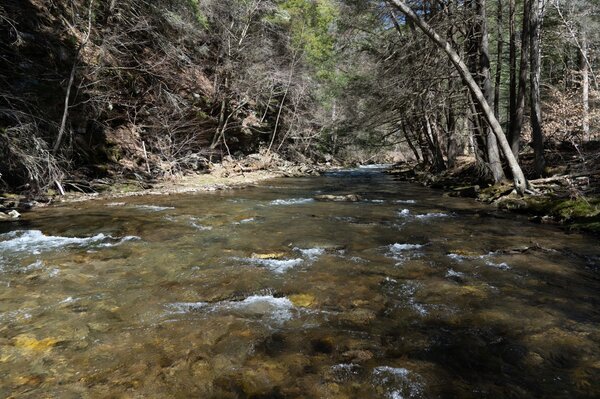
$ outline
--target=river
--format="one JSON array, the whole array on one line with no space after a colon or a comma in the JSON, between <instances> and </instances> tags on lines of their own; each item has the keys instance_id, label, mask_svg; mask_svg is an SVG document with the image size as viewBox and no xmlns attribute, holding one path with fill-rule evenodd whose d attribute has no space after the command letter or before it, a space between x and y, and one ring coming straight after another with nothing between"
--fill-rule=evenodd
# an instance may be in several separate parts
<instances>
[{"instance_id":1,"label":"river","mask_svg":"<svg viewBox=\"0 0 600 399\"><path fill-rule=\"evenodd\" d=\"M62 205L34 211L20 225L0 225L0 397L27 398L401 398L600 398L600 248L595 238L528 222L513 215L501 215L471 200L444 197L438 191L398 181L374 168L330 173L320 177L279 179L246 189L188 195L150 196ZM315 202L315 194L360 194L360 202Z\"/></svg>"}]
</instances>

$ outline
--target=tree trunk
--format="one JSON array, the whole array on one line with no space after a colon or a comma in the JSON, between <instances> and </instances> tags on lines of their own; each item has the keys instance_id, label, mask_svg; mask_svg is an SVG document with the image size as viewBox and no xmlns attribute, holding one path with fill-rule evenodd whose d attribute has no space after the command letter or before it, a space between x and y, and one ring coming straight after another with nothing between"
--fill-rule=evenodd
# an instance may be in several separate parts
<instances>
[{"instance_id":1,"label":"tree trunk","mask_svg":"<svg viewBox=\"0 0 600 399\"><path fill-rule=\"evenodd\" d=\"M586 141L590 141L590 128L589 105L589 90L590 82L589 75L588 52L588 47L587 34L584 27L581 34L581 49L582 57L581 63L582 85L582 123L583 139Z\"/></svg>"},{"instance_id":2,"label":"tree trunk","mask_svg":"<svg viewBox=\"0 0 600 399\"><path fill-rule=\"evenodd\" d=\"M544 0L531 0L530 23L530 62L531 66L530 75L530 82L531 122L535 160L535 172L537 176L543 176L545 166L544 147L542 129L542 117L540 91L541 69L541 51L540 47L541 37L541 23L543 14Z\"/></svg>"},{"instance_id":3,"label":"tree trunk","mask_svg":"<svg viewBox=\"0 0 600 399\"><path fill-rule=\"evenodd\" d=\"M401 128L402 130L407 143L414 155L417 162L417 163L421 163L421 158L417 149L412 142L408 131L406 127L406 123L400 122L401 124Z\"/></svg>"},{"instance_id":4,"label":"tree trunk","mask_svg":"<svg viewBox=\"0 0 600 399\"><path fill-rule=\"evenodd\" d=\"M513 153L518 158L518 153L520 149L520 142L525 110L527 82L528 70L530 37L530 2L533 0L525 0L523 15L523 23L521 39L521 49L518 92L517 97L514 119L511 124L511 130L509 133L509 139Z\"/></svg>"},{"instance_id":5,"label":"tree trunk","mask_svg":"<svg viewBox=\"0 0 600 399\"><path fill-rule=\"evenodd\" d=\"M433 130L431 121L428 115L424 116L423 124L425 135L429 144L433 158L433 166L435 173L440 172L446 169L446 166L444 161L443 154L440 147L438 138L437 133Z\"/></svg>"},{"instance_id":6,"label":"tree trunk","mask_svg":"<svg viewBox=\"0 0 600 399\"><path fill-rule=\"evenodd\" d=\"M518 140L514 143L512 132L513 132L516 116L517 78L517 61L516 57L517 53L516 48L516 34L515 19L516 13L515 6L515 0L509 0L509 75L509 88L508 121L509 143L513 151L514 156L518 158L518 153L519 149Z\"/></svg>"},{"instance_id":7,"label":"tree trunk","mask_svg":"<svg viewBox=\"0 0 600 399\"><path fill-rule=\"evenodd\" d=\"M494 109L496 118L499 119L500 97L500 91L502 75L503 59L504 42L503 33L503 0L498 0L497 11L497 50L496 69L495 80L494 103Z\"/></svg>"},{"instance_id":8,"label":"tree trunk","mask_svg":"<svg viewBox=\"0 0 600 399\"><path fill-rule=\"evenodd\" d=\"M464 62L447 41L437 34L429 25L413 12L411 8L403 1L399 0L388 0L388 2L399 9L408 19L412 21L439 47L445 52L455 67L476 101L478 102L483 110L485 119L490 126L500 145L512 172L515 189L520 195L524 194L528 184L520 167L512 152L507 140L501 127L484 95L466 66Z\"/></svg>"},{"instance_id":9,"label":"tree trunk","mask_svg":"<svg viewBox=\"0 0 600 399\"><path fill-rule=\"evenodd\" d=\"M478 17L479 47L479 53L478 74L482 80L481 85L486 101L490 106L494 105L494 91L491 85L489 46L487 22L486 9L486 0L476 0L477 13ZM505 177L499 153L497 140L493 133L490 124L485 128L487 157L490 170L495 183L502 181ZM493 113L496 119L497 112Z\"/></svg>"}]
</instances>

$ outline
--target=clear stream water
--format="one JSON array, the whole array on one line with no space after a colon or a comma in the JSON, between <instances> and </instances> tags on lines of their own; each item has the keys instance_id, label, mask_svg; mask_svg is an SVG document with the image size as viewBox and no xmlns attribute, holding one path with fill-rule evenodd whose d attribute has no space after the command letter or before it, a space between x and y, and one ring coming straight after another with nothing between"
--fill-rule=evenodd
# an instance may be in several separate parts
<instances>
[{"instance_id":1,"label":"clear stream water","mask_svg":"<svg viewBox=\"0 0 600 399\"><path fill-rule=\"evenodd\" d=\"M318 178L280 179L249 189L202 194L136 198L62 206L34 211L21 225L2 225L0 232L0 397L27 398L593 398L600 397L600 250L597 239L515 219L495 217L491 209L467 199L444 198L439 192L398 181L373 169L332 173ZM314 195L359 193L365 200L355 203L316 202Z\"/></svg>"}]
</instances>

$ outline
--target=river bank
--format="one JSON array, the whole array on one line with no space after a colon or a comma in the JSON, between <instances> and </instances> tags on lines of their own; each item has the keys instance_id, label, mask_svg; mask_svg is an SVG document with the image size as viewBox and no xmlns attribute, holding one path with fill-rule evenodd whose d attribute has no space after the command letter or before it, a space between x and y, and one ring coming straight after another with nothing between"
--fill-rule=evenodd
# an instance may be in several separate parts
<instances>
[{"instance_id":1,"label":"river bank","mask_svg":"<svg viewBox=\"0 0 600 399\"><path fill-rule=\"evenodd\" d=\"M48 189L46 193L33 195L10 193L0 193L0 221L14 221L19 219L21 214L32 209L60 203L73 203L94 200L100 200L155 195L168 195L236 189L252 186L264 181L280 177L296 177L317 175L326 170L335 169L332 165L303 163L295 163L283 160L276 156L267 157L258 154L236 159L229 157L222 162L213 164L203 173L190 173L183 175L166 176L159 179L151 179L147 177L98 179L89 182L67 183Z\"/></svg>"},{"instance_id":2,"label":"river bank","mask_svg":"<svg viewBox=\"0 0 600 399\"><path fill-rule=\"evenodd\" d=\"M433 188L444 190L444 195L452 197L465 197L496 206L500 210L527 216L532 222L558 225L568 231L581 231L594 234L600 234L600 197L598 182L600 178L599 171L584 173L561 168L550 169L555 172L549 177L530 180L531 190L527 196L517 196L510 181L495 185L491 185L482 178L474 159L464 158L456 166L436 175L414 164L397 164L387 172L399 180L413 182Z\"/></svg>"}]
</instances>

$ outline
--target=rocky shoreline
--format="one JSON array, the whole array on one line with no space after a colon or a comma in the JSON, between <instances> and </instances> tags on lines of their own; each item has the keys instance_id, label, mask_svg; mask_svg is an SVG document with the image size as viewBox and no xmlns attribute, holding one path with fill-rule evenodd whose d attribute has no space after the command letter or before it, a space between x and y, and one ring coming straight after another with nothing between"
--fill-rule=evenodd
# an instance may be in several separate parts
<instances>
[{"instance_id":1,"label":"rocky shoreline","mask_svg":"<svg viewBox=\"0 0 600 399\"><path fill-rule=\"evenodd\" d=\"M396 164L387 172L402 181L408 181L443 190L446 196L473 198L478 201L494 205L501 211L514 213L527 216L529 220L536 223L557 225L568 231L578 231L595 234L600 234L600 196L592 190L594 185L590 181L594 176L555 175L551 177L529 181L532 188L530 195L518 196L510 182L495 185L491 185L481 181L473 163L467 163L439 174L435 174L420 168L417 164Z\"/></svg>"},{"instance_id":2,"label":"rocky shoreline","mask_svg":"<svg viewBox=\"0 0 600 399\"><path fill-rule=\"evenodd\" d=\"M212 164L206 173L193 173L180 176L174 176L151 182L140 179L110 179L94 180L87 184L90 190L70 191L60 194L56 191L50 190L44 195L29 196L24 194L0 193L0 222L18 221L22 214L35 208L48 206L59 203L71 203L94 200L101 200L150 195L167 195L224 190L248 187L267 180L280 177L298 177L316 175L334 168L330 165L322 164L295 163L283 160L276 155L272 155L268 158L261 154L255 154L239 159L228 157L220 163Z\"/></svg>"}]
</instances>

